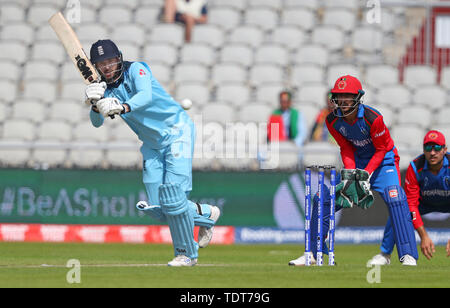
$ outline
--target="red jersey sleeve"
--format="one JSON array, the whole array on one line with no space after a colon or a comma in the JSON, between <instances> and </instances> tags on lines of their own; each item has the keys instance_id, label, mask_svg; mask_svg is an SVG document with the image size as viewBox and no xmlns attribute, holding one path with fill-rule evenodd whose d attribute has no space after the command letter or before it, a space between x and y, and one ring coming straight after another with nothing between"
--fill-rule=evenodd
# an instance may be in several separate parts
<instances>
[{"instance_id":1,"label":"red jersey sleeve","mask_svg":"<svg viewBox=\"0 0 450 308\"><path fill-rule=\"evenodd\" d=\"M333 137L339 146L342 160L345 169L354 169L356 168L355 157L355 150L352 144L346 139L337 131L335 129L333 126L334 121L330 123L327 117L326 124L329 132Z\"/></svg>"},{"instance_id":2,"label":"red jersey sleeve","mask_svg":"<svg viewBox=\"0 0 450 308\"><path fill-rule=\"evenodd\" d=\"M405 180L405 191L410 211L412 214L413 224L415 229L419 228L419 227L423 226L423 222L419 212L420 194L420 189L419 184L417 180L416 175L411 165L409 165L406 175Z\"/></svg>"},{"instance_id":3,"label":"red jersey sleeve","mask_svg":"<svg viewBox=\"0 0 450 308\"><path fill-rule=\"evenodd\" d=\"M392 150L394 144L388 129L385 124L381 115L379 115L374 121L371 126L370 134L372 139L373 144L375 148L375 153L367 165L365 169L370 175L377 169L383 160L385 156L388 151Z\"/></svg>"}]
</instances>

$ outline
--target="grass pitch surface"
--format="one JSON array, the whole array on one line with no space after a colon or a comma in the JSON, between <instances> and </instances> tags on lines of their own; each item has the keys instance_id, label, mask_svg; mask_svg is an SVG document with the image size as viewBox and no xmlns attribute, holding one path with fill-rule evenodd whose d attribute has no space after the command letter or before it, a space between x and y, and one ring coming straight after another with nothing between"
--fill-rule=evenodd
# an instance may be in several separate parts
<instances>
[{"instance_id":1,"label":"grass pitch surface","mask_svg":"<svg viewBox=\"0 0 450 308\"><path fill-rule=\"evenodd\" d=\"M375 272L368 273L374 268L366 267L366 262L379 251L377 245L336 245L336 267L300 267L288 266L289 260L297 258L303 250L303 246L295 245L233 245L229 246L213 245L201 250L198 266L188 268L172 268L167 266L167 262L172 259L173 251L171 245L141 244L115 244L45 243L15 243L1 242L0 247L0 287L139 287L162 288L284 288L323 287L450 287L450 258L446 258L445 247L438 245L434 258L430 261L421 255L417 267L407 267L401 266L395 253L392 259L392 265L379 268L378 277ZM81 283L67 283L66 275L72 268L65 267L69 259L78 259L81 265L80 272ZM367 279L368 274L375 282L370 284Z\"/></svg>"}]
</instances>

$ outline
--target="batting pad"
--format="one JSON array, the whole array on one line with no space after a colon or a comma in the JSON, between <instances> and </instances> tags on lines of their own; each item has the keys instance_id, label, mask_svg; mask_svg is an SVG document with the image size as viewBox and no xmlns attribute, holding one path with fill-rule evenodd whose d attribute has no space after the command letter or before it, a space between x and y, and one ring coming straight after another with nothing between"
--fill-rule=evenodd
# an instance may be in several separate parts
<instances>
[{"instance_id":1,"label":"batting pad","mask_svg":"<svg viewBox=\"0 0 450 308\"><path fill-rule=\"evenodd\" d=\"M198 259L198 244L195 242L193 233L194 231L194 218L191 211L189 209L188 201L184 192L179 184L164 184L159 187L159 195L161 208L167 219L167 222L169 226L173 243L175 256L180 255L184 255L192 259Z\"/></svg>"},{"instance_id":2,"label":"batting pad","mask_svg":"<svg viewBox=\"0 0 450 308\"><path fill-rule=\"evenodd\" d=\"M394 186L389 186L384 190L383 197L388 206L394 232L394 236L399 258L407 254L413 257L417 260L418 258L418 254L414 230L408 205L406 195L402 187L396 185Z\"/></svg>"}]
</instances>

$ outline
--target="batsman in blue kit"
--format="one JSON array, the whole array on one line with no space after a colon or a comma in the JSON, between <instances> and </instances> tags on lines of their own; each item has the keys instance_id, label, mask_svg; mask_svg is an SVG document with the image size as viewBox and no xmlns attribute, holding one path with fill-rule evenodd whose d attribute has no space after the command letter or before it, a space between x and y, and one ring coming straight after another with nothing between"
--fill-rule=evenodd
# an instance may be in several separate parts
<instances>
[{"instance_id":1,"label":"batsman in blue kit","mask_svg":"<svg viewBox=\"0 0 450 308\"><path fill-rule=\"evenodd\" d=\"M100 40L92 45L90 52L91 61L99 71L102 81L86 86L86 104L91 105L90 119L94 127L100 127L106 118L120 116L142 142L141 151L143 158L143 180L150 205L145 201L139 201L136 207L158 221L167 223L170 229L174 250L175 258L167 264L171 266L194 266L197 262L199 248L208 246L213 234L213 228L220 215L219 207L191 202L188 198L192 188L192 162L195 133L194 123L180 105L168 94L154 77L147 63L123 61L122 54L112 40ZM194 239L194 225L199 226L198 244Z\"/></svg>"},{"instance_id":2,"label":"batsman in blue kit","mask_svg":"<svg viewBox=\"0 0 450 308\"><path fill-rule=\"evenodd\" d=\"M414 230L408 206L406 195L401 185L399 166L399 157L393 141L380 113L372 107L362 104L361 98L364 94L360 81L351 75L339 77L331 91L332 101L336 107L326 118L326 124L330 133L336 141L340 148L341 157L344 167L341 171L341 183L336 186L336 206L335 211L348 207L357 206L364 208L370 207L373 203L374 198L372 190L378 191L388 208L393 228L394 239L396 244L399 258L403 265L415 265L418 256ZM323 235L328 233L330 204L328 188L325 188L324 196L328 196L324 202L324 210ZM317 212L317 197L315 197L311 222L312 238L317 234L316 216ZM302 255L299 259L290 261L289 265L305 265L305 259ZM313 257L317 255L313 246ZM322 247L326 247L325 242Z\"/></svg>"}]
</instances>

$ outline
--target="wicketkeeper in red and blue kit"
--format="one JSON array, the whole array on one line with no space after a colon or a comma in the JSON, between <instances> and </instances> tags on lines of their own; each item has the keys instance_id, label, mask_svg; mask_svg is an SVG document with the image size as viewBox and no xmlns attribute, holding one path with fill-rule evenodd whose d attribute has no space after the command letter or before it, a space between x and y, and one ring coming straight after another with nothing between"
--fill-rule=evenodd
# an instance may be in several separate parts
<instances>
[{"instance_id":1,"label":"wicketkeeper in red and blue kit","mask_svg":"<svg viewBox=\"0 0 450 308\"><path fill-rule=\"evenodd\" d=\"M360 81L355 77L347 75L339 77L331 91L332 100L336 107L326 118L326 124L329 131L339 145L342 161L345 167L341 171L341 182L336 188L336 211L356 205L363 208L369 208L373 203L374 198L371 190L378 191L388 207L393 227L393 232L399 258L403 265L416 265L418 254L413 226L405 192L401 186L401 181L399 167L399 155L381 114L377 110L361 103L361 99L364 94ZM329 206L329 200L324 201L324 211L323 234L327 234ZM290 262L289 265L304 265L304 256ZM316 200L314 200L313 215L316 210ZM311 230L316 229L311 225ZM314 239L314 233L310 236Z\"/></svg>"},{"instance_id":2,"label":"wicketkeeper in red and blue kit","mask_svg":"<svg viewBox=\"0 0 450 308\"><path fill-rule=\"evenodd\" d=\"M439 131L431 130L425 135L423 143L423 153L414 159L410 164L407 170L405 181L405 189L414 227L417 231L421 239L421 251L427 259L431 259L435 250L434 244L425 229L421 216L433 212L450 213L450 154L447 150L445 136ZM386 265L390 264L390 256L394 247L394 238L391 219L389 218L387 222L381 247L381 253L375 256L370 260L370 264L377 265Z\"/></svg>"}]
</instances>

